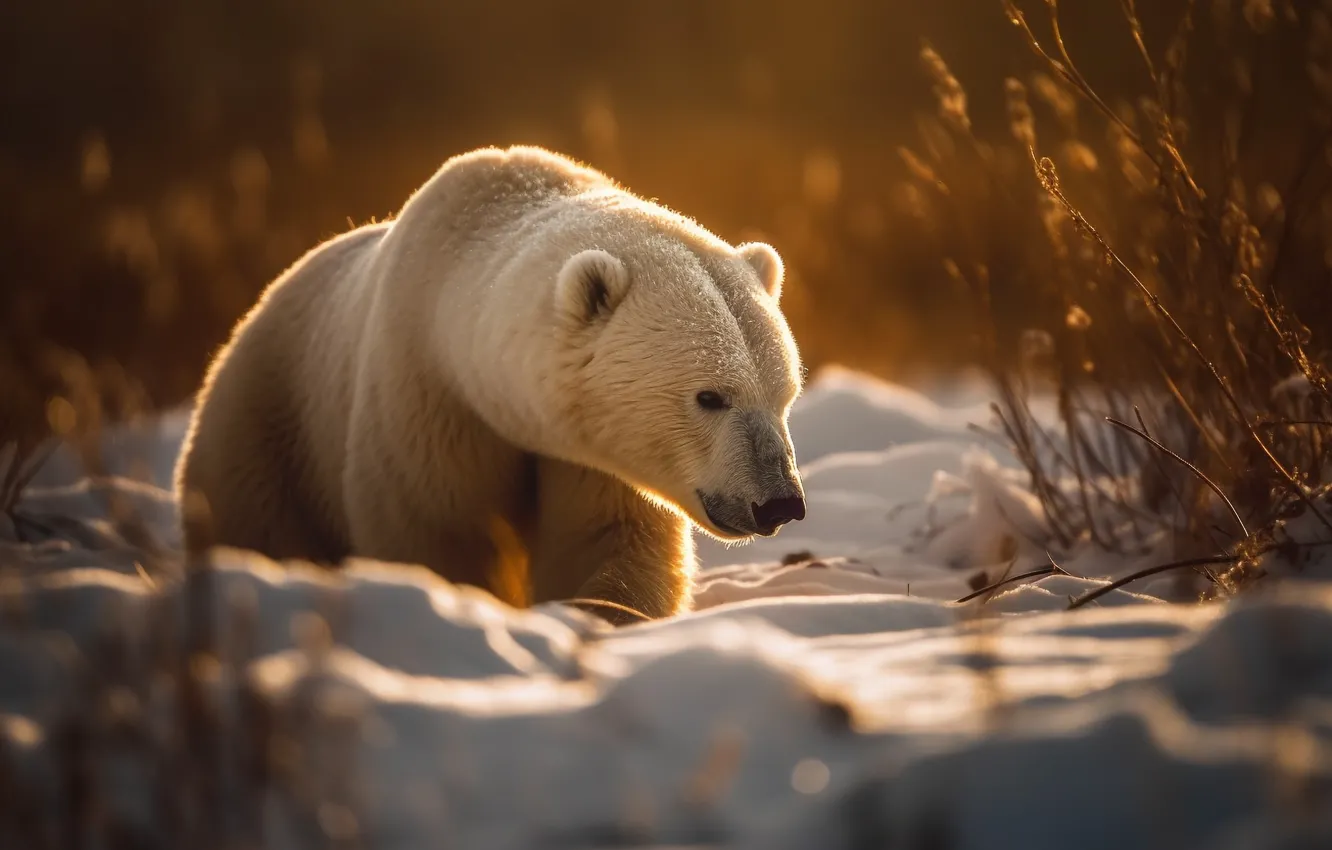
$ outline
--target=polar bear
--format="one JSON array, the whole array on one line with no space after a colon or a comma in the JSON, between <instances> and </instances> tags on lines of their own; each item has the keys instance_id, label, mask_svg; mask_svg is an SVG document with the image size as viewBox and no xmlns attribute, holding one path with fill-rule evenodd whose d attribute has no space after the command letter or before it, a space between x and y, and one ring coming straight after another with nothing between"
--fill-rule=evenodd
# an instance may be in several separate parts
<instances>
[{"instance_id":1,"label":"polar bear","mask_svg":"<svg viewBox=\"0 0 1332 850\"><path fill-rule=\"evenodd\" d=\"M334 566L350 556L425 565L451 581L479 586L517 605L586 597L662 618L688 607L694 562L690 521L723 541L770 535L805 514L804 495L786 419L804 378L797 346L779 307L784 263L766 243L728 244L690 219L629 192L600 172L543 148L483 148L448 159L390 221L356 228L308 251L268 287L208 367L175 473L189 551L221 545ZM526 567L521 592L505 587L497 574L517 544Z\"/></svg>"}]
</instances>

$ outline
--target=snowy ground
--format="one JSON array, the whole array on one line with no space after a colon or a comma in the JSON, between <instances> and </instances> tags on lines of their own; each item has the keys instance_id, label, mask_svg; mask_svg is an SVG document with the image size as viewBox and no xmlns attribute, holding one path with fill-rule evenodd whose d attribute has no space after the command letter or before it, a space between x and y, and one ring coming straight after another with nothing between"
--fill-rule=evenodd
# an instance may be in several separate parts
<instances>
[{"instance_id":1,"label":"snowy ground","mask_svg":"<svg viewBox=\"0 0 1332 850\"><path fill-rule=\"evenodd\" d=\"M219 559L211 597L222 664L202 679L226 736L218 773L228 777L247 734L240 714L251 691L284 745L251 816L273 848L316 846L512 848L730 847L775 848L1332 848L1332 584L1286 582L1236 602L1170 605L1170 580L1140 582L1072 612L1068 599L1142 564L1083 551L1057 553L1066 574L1021 584L987 600L955 603L984 581L1048 565L1040 512L1012 461L966 428L990 418L975 388L926 396L837 370L815 380L791 418L809 499L809 516L772 539L729 550L701 540L696 613L613 631L593 617L557 606L514 612L477 591L453 587L420 569L361 563L337 577L229 553ZM68 789L56 777L72 717L141 717L149 740L177 734L169 697L147 671L164 639L180 638L189 593L175 580L143 581L134 548L108 542L95 526L69 526L70 545L0 546L6 564L22 563L23 588L1 576L0 789L20 787L33 810L68 817ZM173 506L163 492L184 421L178 416L109 440L108 471L147 482L116 487L159 532L170 532ZM91 778L110 820L137 831L159 821L174 789L144 751L113 736ZM83 483L70 457L53 457L24 507L42 521L104 513L106 488ZM90 700L88 669L116 685Z\"/></svg>"}]
</instances>

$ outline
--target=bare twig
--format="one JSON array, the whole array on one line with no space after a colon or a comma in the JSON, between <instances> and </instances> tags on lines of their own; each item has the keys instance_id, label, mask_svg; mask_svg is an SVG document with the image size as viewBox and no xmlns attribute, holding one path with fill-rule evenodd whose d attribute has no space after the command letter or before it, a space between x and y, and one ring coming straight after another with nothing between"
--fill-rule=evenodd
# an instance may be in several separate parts
<instances>
[{"instance_id":1,"label":"bare twig","mask_svg":"<svg viewBox=\"0 0 1332 850\"><path fill-rule=\"evenodd\" d=\"M1158 75L1154 63L1146 46L1142 27L1136 9L1136 0L1120 0L1126 18L1130 26L1131 34L1150 79L1157 81Z\"/></svg>"},{"instance_id":2,"label":"bare twig","mask_svg":"<svg viewBox=\"0 0 1332 850\"><path fill-rule=\"evenodd\" d=\"M1189 469L1195 476L1224 502L1231 512L1243 536L1247 538L1249 534L1247 527L1234 505L1221 489L1204 473L1195 465L1158 441L1147 433L1144 426L1142 430L1112 417L1105 417L1106 421L1116 426L1132 433L1146 441L1163 454Z\"/></svg>"},{"instance_id":3,"label":"bare twig","mask_svg":"<svg viewBox=\"0 0 1332 850\"><path fill-rule=\"evenodd\" d=\"M24 451L14 442L10 465L0 483L0 509L11 510L17 503L32 480L41 470L59 445L57 440L49 440L30 451Z\"/></svg>"},{"instance_id":4,"label":"bare twig","mask_svg":"<svg viewBox=\"0 0 1332 850\"><path fill-rule=\"evenodd\" d=\"M956 600L958 604L965 603L982 596L986 596L1003 587L1033 578L1039 578L1054 575L1068 575L1068 573L1056 564L1051 557L1051 566L1038 569L1011 576L1007 576L985 587L979 589Z\"/></svg>"},{"instance_id":5,"label":"bare twig","mask_svg":"<svg viewBox=\"0 0 1332 850\"><path fill-rule=\"evenodd\" d=\"M1137 580L1173 570L1223 564L1237 563L1242 559L1237 555L1216 555L1176 561L1147 568L1117 579L1074 598L1070 603L1069 610L1081 607L1115 590L1125 586Z\"/></svg>"}]
</instances>

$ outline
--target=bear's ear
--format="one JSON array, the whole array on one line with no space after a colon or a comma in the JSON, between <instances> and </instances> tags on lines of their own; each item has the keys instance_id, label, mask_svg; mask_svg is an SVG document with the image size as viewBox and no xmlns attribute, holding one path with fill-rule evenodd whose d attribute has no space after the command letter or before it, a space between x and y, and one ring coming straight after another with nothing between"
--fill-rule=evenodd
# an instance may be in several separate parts
<instances>
[{"instance_id":1,"label":"bear's ear","mask_svg":"<svg viewBox=\"0 0 1332 850\"><path fill-rule=\"evenodd\" d=\"M576 321L586 322L610 315L620 303L627 292L629 283L628 271L619 259L604 250L588 249L569 257L559 272L556 283L556 301L563 313Z\"/></svg>"},{"instance_id":2,"label":"bear's ear","mask_svg":"<svg viewBox=\"0 0 1332 850\"><path fill-rule=\"evenodd\" d=\"M784 275L784 263L775 249L766 243L758 242L741 244L737 249L741 257L755 270L764 289L773 299L780 299Z\"/></svg>"}]
</instances>

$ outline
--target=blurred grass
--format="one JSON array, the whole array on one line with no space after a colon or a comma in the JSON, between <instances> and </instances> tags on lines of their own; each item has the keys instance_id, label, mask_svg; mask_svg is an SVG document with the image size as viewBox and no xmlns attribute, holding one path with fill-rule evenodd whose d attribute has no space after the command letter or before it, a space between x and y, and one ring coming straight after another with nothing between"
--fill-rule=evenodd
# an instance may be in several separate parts
<instances>
[{"instance_id":1,"label":"blurred grass","mask_svg":"<svg viewBox=\"0 0 1332 850\"><path fill-rule=\"evenodd\" d=\"M782 250L793 276L784 305L811 367L834 360L894 377L973 362L980 328L961 289L940 262L938 221L924 220L905 165L893 153L932 108L928 79L916 58L926 32L966 84L994 93L1002 77L1032 64L992 0L831 0L825 3L686 0L675 4L437 2L390 0L373 5L299 0L200 0L186 4L55 0L41 4L8 4L0 14L0 113L18 118L0 126L0 436L28 439L65 426L58 401L72 360L104 387L104 416L111 421L188 400L210 355L265 284L307 248L354 223L389 216L447 156L482 144L538 143L587 159L639 192L679 208L731 240L763 235ZM1089 73L1131 90L1100 35L1117 20L1108 4L1078 4L1068 24L1084 43ZM1016 288L994 310L1001 322L1017 327L1038 305ZM1002 97L977 98L971 112L979 128L1004 126Z\"/></svg>"}]
</instances>

